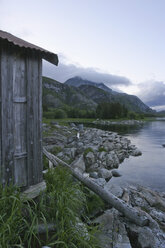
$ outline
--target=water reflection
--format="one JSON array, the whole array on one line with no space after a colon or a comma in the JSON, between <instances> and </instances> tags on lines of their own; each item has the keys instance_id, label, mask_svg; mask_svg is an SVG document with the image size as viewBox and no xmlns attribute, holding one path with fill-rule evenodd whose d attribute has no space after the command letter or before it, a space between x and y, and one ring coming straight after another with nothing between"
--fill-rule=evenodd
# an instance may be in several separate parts
<instances>
[{"instance_id":1,"label":"water reflection","mask_svg":"<svg viewBox=\"0 0 165 248\"><path fill-rule=\"evenodd\" d=\"M165 191L165 148L161 145L165 143L165 121L152 121L154 122L149 122L144 125L141 129L125 132L124 135L130 139L132 143L136 145L142 152L142 156L138 157L131 157L127 159L120 165L119 170L123 176L116 180L112 179L112 183L118 183L123 184L132 182L135 183L150 187L155 190L161 191Z\"/></svg>"},{"instance_id":2,"label":"water reflection","mask_svg":"<svg viewBox=\"0 0 165 248\"><path fill-rule=\"evenodd\" d=\"M126 136L127 138L131 140L132 144L136 145L142 152L142 156L136 157L132 157L125 159L123 163L119 166L119 171L123 176L119 178L113 178L112 183L116 184L121 184L123 185L129 183L134 183L149 187L153 188L152 189L165 192L165 148L161 145L165 143L165 118L159 120L151 122L146 122L143 126L133 127L115 125L111 126L98 126L98 128L117 132L122 135Z\"/></svg>"}]
</instances>

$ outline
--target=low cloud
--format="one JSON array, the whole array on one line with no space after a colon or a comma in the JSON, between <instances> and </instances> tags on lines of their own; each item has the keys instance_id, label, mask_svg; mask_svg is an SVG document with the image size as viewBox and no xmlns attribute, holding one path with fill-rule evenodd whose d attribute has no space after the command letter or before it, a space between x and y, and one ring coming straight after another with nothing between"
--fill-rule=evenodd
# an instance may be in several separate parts
<instances>
[{"instance_id":1,"label":"low cloud","mask_svg":"<svg viewBox=\"0 0 165 248\"><path fill-rule=\"evenodd\" d=\"M77 76L79 76L83 78L94 82L103 83L112 89L121 92L121 89L128 89L134 87L136 88L134 95L136 95L145 103L149 106L157 110L164 110L165 108L165 83L161 81L149 81L142 83L134 85L128 78L110 74L101 72L97 69L93 68L84 68L78 65L70 64L68 64L68 61L64 58L66 57L61 57L60 61L62 61L59 65L58 67L51 65L51 64L44 61L43 68L43 75L54 79L62 83L63 83L68 79Z\"/></svg>"},{"instance_id":2,"label":"low cloud","mask_svg":"<svg viewBox=\"0 0 165 248\"><path fill-rule=\"evenodd\" d=\"M78 65L70 64L60 63L58 67L53 66L50 64L46 62L44 62L43 67L43 75L49 77L50 77L58 81L63 83L64 82L68 79L73 77L78 76L83 78L94 82L103 83L109 87L117 90L117 87L122 86L120 85L128 86L132 84L130 80L124 77L119 76L101 72L94 68L84 68Z\"/></svg>"},{"instance_id":3,"label":"low cloud","mask_svg":"<svg viewBox=\"0 0 165 248\"><path fill-rule=\"evenodd\" d=\"M163 109L163 108L165 104L165 83L161 81L147 81L149 82L142 83L138 85L139 87L139 91L137 94L142 100L144 102L149 106L154 108L155 109Z\"/></svg>"}]
</instances>

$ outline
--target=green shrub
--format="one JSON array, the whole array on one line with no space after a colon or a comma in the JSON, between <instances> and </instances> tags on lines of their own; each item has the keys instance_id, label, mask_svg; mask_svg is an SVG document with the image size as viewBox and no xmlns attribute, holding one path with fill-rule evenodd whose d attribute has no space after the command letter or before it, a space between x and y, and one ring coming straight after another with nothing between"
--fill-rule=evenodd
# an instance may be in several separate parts
<instances>
[{"instance_id":1,"label":"green shrub","mask_svg":"<svg viewBox=\"0 0 165 248\"><path fill-rule=\"evenodd\" d=\"M48 112L43 112L43 117L47 119L55 119L55 116L53 111L46 111Z\"/></svg>"},{"instance_id":2,"label":"green shrub","mask_svg":"<svg viewBox=\"0 0 165 248\"><path fill-rule=\"evenodd\" d=\"M56 109L54 113L54 118L58 119L62 119L67 118L67 115L65 111L61 109Z\"/></svg>"},{"instance_id":3,"label":"green shrub","mask_svg":"<svg viewBox=\"0 0 165 248\"><path fill-rule=\"evenodd\" d=\"M136 117L137 117L135 112L129 112L128 114L128 118L132 119L136 119Z\"/></svg>"}]
</instances>

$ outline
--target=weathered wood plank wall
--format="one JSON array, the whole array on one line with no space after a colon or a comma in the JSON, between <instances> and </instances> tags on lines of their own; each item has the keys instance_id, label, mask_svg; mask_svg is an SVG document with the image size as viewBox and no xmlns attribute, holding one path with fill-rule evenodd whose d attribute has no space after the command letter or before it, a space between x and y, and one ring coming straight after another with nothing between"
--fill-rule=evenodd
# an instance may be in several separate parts
<instances>
[{"instance_id":1,"label":"weathered wood plank wall","mask_svg":"<svg viewBox=\"0 0 165 248\"><path fill-rule=\"evenodd\" d=\"M25 51L8 43L3 42L1 45L0 66L0 96L1 102L0 123L0 171L2 179L1 180L3 184L8 183L12 181L18 185L23 186L28 186L42 182L42 58L37 54L30 50L25 52Z\"/></svg>"}]
</instances>

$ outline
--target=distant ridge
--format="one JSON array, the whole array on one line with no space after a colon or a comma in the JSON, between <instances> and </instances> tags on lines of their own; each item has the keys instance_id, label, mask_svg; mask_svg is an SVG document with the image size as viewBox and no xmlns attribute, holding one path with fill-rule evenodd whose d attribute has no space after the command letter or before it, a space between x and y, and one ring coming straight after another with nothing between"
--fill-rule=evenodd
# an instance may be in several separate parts
<instances>
[{"instance_id":1,"label":"distant ridge","mask_svg":"<svg viewBox=\"0 0 165 248\"><path fill-rule=\"evenodd\" d=\"M43 77L43 105L52 108L62 108L67 106L77 108L83 110L95 110L98 104L102 102L118 102L124 105L130 111L146 113L151 113L155 112L141 101L137 96L125 94L126 93L119 93L112 90L102 83L98 83L85 80L79 77L75 77L68 80L64 83L61 83L57 81L47 77Z\"/></svg>"},{"instance_id":2,"label":"distant ridge","mask_svg":"<svg viewBox=\"0 0 165 248\"><path fill-rule=\"evenodd\" d=\"M68 79L65 83L66 85L78 88L80 89L80 91L84 93L86 97L88 97L92 100L98 104L98 103L103 102L118 102L125 105L130 111L141 112L146 113L155 112L149 107L141 101L138 97L133 95L129 95L125 93L121 93L114 91L108 87L103 83L99 83L88 81L90 80L83 79L80 77L75 77Z\"/></svg>"},{"instance_id":3,"label":"distant ridge","mask_svg":"<svg viewBox=\"0 0 165 248\"><path fill-rule=\"evenodd\" d=\"M89 85L94 86L103 90L109 92L113 94L114 94L118 93L114 91L108 87L103 83L100 82L100 83L93 82L85 79L80 78L82 77L77 76L72 78L71 78L66 81L65 84L70 85L68 86L73 86L78 87L82 85Z\"/></svg>"}]
</instances>

